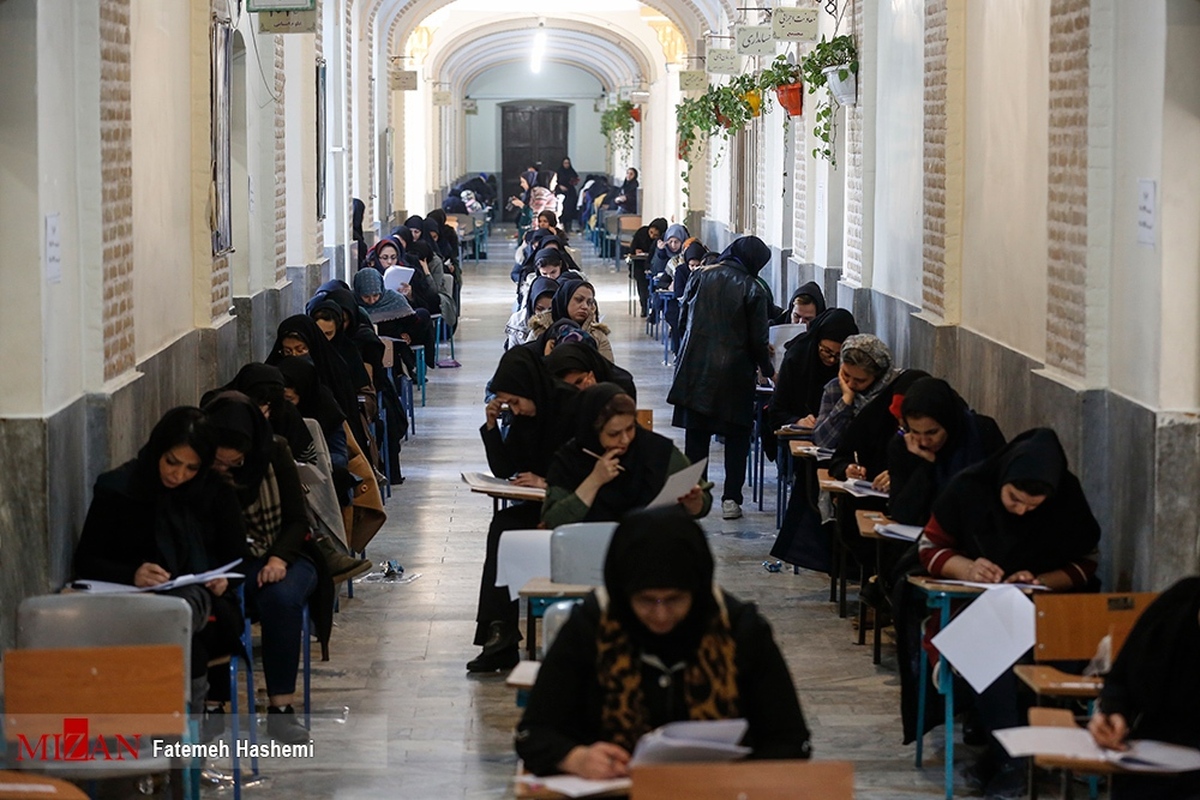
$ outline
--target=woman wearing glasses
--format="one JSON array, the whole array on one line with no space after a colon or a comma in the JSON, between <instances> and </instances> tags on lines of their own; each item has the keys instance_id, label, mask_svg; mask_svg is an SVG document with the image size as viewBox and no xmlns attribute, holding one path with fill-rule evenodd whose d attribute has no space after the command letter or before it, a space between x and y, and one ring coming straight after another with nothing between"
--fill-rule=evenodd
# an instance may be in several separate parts
<instances>
[{"instance_id":1,"label":"woman wearing glasses","mask_svg":"<svg viewBox=\"0 0 1200 800\"><path fill-rule=\"evenodd\" d=\"M767 623L753 605L735 599L713 584L713 559L702 529L678 507L630 513L611 539L604 569L604 585L578 605L548 651L516 734L516 748L527 769L538 775L568 773L598 780L626 776L631 754L640 736L671 721L745 718L750 726L741 744L751 748L753 758L807 758L810 752L809 733L786 665Z\"/></svg>"},{"instance_id":2,"label":"woman wearing glasses","mask_svg":"<svg viewBox=\"0 0 1200 800\"><path fill-rule=\"evenodd\" d=\"M807 331L788 342L771 401L770 418L773 429L789 424L812 427L815 423L824 386L837 375L842 345L848 337L859 332L852 314L847 310L836 308L822 312L810 323Z\"/></svg>"}]
</instances>

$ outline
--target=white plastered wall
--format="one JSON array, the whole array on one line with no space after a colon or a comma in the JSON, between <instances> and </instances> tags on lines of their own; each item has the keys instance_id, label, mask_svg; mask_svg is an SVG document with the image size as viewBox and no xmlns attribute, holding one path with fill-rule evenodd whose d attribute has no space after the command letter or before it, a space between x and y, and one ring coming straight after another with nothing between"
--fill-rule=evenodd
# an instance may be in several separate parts
<instances>
[{"instance_id":1,"label":"white plastered wall","mask_svg":"<svg viewBox=\"0 0 1200 800\"><path fill-rule=\"evenodd\" d=\"M923 106L924 70L924 0L894 0L879 5L876 95L876 166L879 179L875 184L873 288L917 306L921 304L922 274L923 152L923 114L917 113Z\"/></svg>"},{"instance_id":2,"label":"white plastered wall","mask_svg":"<svg viewBox=\"0 0 1200 800\"><path fill-rule=\"evenodd\" d=\"M967 83L966 160L963 257L963 325L1040 361L1045 354L1047 296L1046 281L1048 172L1049 0L979 0L969 5L967 25Z\"/></svg>"},{"instance_id":3,"label":"white plastered wall","mask_svg":"<svg viewBox=\"0 0 1200 800\"><path fill-rule=\"evenodd\" d=\"M285 113L287 236L286 263L292 267L314 262L323 255L316 251L317 220L316 215L316 121L316 54L314 36L284 36L284 62L286 93Z\"/></svg>"},{"instance_id":4,"label":"white plastered wall","mask_svg":"<svg viewBox=\"0 0 1200 800\"><path fill-rule=\"evenodd\" d=\"M568 150L574 168L582 175L587 172L607 172L605 161L605 139L600 133L600 114L595 111L595 101L604 89L596 78L580 69L569 65L550 63L543 66L543 79L535 81L527 62L519 62L498 66L487 70L468 85L465 94L478 100L478 114L465 115L466 172L499 172L502 166L500 105L511 100L538 99L570 104L568 131Z\"/></svg>"}]
</instances>

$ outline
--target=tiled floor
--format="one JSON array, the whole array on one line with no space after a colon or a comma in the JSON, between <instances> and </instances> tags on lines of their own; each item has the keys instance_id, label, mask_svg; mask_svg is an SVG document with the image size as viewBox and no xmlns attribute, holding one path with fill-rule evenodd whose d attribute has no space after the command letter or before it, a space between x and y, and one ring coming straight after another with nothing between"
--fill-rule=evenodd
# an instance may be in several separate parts
<instances>
[{"instance_id":1,"label":"tiled floor","mask_svg":"<svg viewBox=\"0 0 1200 800\"><path fill-rule=\"evenodd\" d=\"M471 645L477 588L491 501L468 492L459 479L460 471L486 469L478 428L482 420L482 389L501 352L503 329L513 299L509 243L493 238L490 262L467 263L456 354L462 368L431 371L427 405L418 409L416 432L402 451L405 485L397 487L387 507L389 522L368 550L373 560L398 559L415 580L406 584L358 583L353 600L342 597L330 662L313 665L317 761L267 764L269 784L249 790L248 797L411 798L509 798L516 761L510 735L519 714L501 677L468 677L463 665L477 652ZM762 566L775 534L772 490L762 513L748 504L745 519L724 523L717 514L704 521L718 562L718 579L733 594L755 600L771 622L792 670L814 739L815 758L853 760L859 798L929 798L942 796L940 748L932 740L924 771L912 768L913 747L901 747L898 680L893 669L894 651L885 646L883 667L872 666L869 649L855 646L855 632L828 601L827 578L813 574L767 573ZM672 370L662 364L662 346L643 334L643 320L628 315L626 275L598 262L589 245L583 245L585 270L595 282L618 362L633 371L639 390L639 406L655 408L655 428L682 443L682 431L669 428L670 409L664 401Z\"/></svg>"}]
</instances>

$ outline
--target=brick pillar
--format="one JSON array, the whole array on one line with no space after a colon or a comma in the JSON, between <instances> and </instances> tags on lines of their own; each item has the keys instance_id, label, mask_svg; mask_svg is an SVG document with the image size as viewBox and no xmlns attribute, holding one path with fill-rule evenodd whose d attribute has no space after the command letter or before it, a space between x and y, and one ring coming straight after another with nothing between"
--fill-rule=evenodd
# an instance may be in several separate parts
<instances>
[{"instance_id":1,"label":"brick pillar","mask_svg":"<svg viewBox=\"0 0 1200 800\"><path fill-rule=\"evenodd\" d=\"M286 120L285 97L284 44L283 35L275 35L274 40L274 91L276 99L274 110L275 151L274 157L275 191L275 278L277 284L286 278L287 234L286 185Z\"/></svg>"},{"instance_id":2,"label":"brick pillar","mask_svg":"<svg viewBox=\"0 0 1200 800\"><path fill-rule=\"evenodd\" d=\"M924 159L923 215L923 267L922 306L925 311L950 323L958 323L960 316L962 221L964 196L965 78L965 0L926 0L925 8Z\"/></svg>"},{"instance_id":3,"label":"brick pillar","mask_svg":"<svg viewBox=\"0 0 1200 800\"><path fill-rule=\"evenodd\" d=\"M102 199L104 376L106 381L134 368L136 359L134 332L132 162L131 94L130 0L100 0L101 81L100 86Z\"/></svg>"},{"instance_id":4,"label":"brick pillar","mask_svg":"<svg viewBox=\"0 0 1200 800\"><path fill-rule=\"evenodd\" d=\"M365 203L364 226L369 226L373 216L378 215L383 204L379 195L379 188L382 183L377 172L379 162L377 142L380 136L376 120L377 88L380 80L387 81L386 58L384 76L374 76L368 81L367 108L367 116L368 134L367 138L368 180L366 190L360 198ZM375 28L375 17L373 12L366 29L365 39L368 49L367 61L371 70L376 63L374 34Z\"/></svg>"},{"instance_id":5,"label":"brick pillar","mask_svg":"<svg viewBox=\"0 0 1200 800\"><path fill-rule=\"evenodd\" d=\"M860 102L853 106L845 108L845 120L846 152L843 167L846 183L846 208L843 280L854 286L861 286L863 278L864 220L864 114L861 101L868 91L865 79L865 71L860 67L857 79L857 90ZM862 61L861 53L869 46L864 39L864 8L860 0L852 0L846 14L852 19L852 31L860 53L860 66Z\"/></svg>"},{"instance_id":6,"label":"brick pillar","mask_svg":"<svg viewBox=\"0 0 1200 800\"><path fill-rule=\"evenodd\" d=\"M1088 141L1090 0L1052 0L1050 22L1049 167L1048 214L1048 299L1046 341L1046 364L1078 377L1086 374L1086 297L1088 242L1087 221L1088 181Z\"/></svg>"}]
</instances>

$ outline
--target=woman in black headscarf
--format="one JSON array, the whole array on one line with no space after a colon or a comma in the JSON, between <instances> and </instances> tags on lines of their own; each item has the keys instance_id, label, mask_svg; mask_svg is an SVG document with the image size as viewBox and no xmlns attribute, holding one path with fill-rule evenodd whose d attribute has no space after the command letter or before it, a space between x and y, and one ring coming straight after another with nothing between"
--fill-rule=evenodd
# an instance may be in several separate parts
<instances>
[{"instance_id":1,"label":"woman in black headscarf","mask_svg":"<svg viewBox=\"0 0 1200 800\"><path fill-rule=\"evenodd\" d=\"M582 390L603 382L615 383L636 402L636 389L631 373L603 358L591 342L570 342L556 347L545 358L546 369L557 378Z\"/></svg>"},{"instance_id":2,"label":"woman in black headscarf","mask_svg":"<svg viewBox=\"0 0 1200 800\"><path fill-rule=\"evenodd\" d=\"M549 310L554 294L559 288L558 282L551 278L536 276L530 286L524 302L510 317L506 326L505 350L525 344L530 335L529 320L539 312Z\"/></svg>"},{"instance_id":3,"label":"woman in black headscarf","mask_svg":"<svg viewBox=\"0 0 1200 800\"><path fill-rule=\"evenodd\" d=\"M267 728L270 737L285 743L308 742L310 733L298 722L292 709L300 651L303 608L309 607L317 637L325 649L331 633L334 596L332 579L324 566L324 558L311 542L303 487L290 450L284 440L273 435L265 417L249 398L237 392L222 393L204 407L215 434L217 446L213 468L235 488L242 513L251 557L241 565L241 572L249 577L244 586L247 613L262 624L262 659L269 701ZM225 690L210 693L210 699L222 702L228 698L228 682L218 681L223 667L210 673L210 683ZM370 562L360 562L360 572L370 568Z\"/></svg>"},{"instance_id":4,"label":"woman in black headscarf","mask_svg":"<svg viewBox=\"0 0 1200 800\"><path fill-rule=\"evenodd\" d=\"M890 438L887 455L890 482L888 514L895 521L906 524L923 525L927 522L935 500L953 476L997 452L1005 443L1002 433L992 418L974 412L946 381L928 377L917 380L905 391L900 407L900 420L904 435Z\"/></svg>"},{"instance_id":5,"label":"woman in black headscarf","mask_svg":"<svg viewBox=\"0 0 1200 800\"><path fill-rule=\"evenodd\" d=\"M422 239L424 231L424 219L418 215L414 214L405 220L404 227L408 229L414 241Z\"/></svg>"},{"instance_id":6,"label":"woman in black headscarf","mask_svg":"<svg viewBox=\"0 0 1200 800\"><path fill-rule=\"evenodd\" d=\"M248 556L240 507L232 489L210 472L217 447L211 426L199 408L179 407L169 410L155 426L136 458L98 477L74 558L74 577L145 587L155 586L180 575L201 573ZM168 592L187 601L193 612L191 666L193 714L203 709L208 660L235 652L243 619L227 580L221 577L204 585L182 587Z\"/></svg>"},{"instance_id":7,"label":"woman in black headscarf","mask_svg":"<svg viewBox=\"0 0 1200 800\"><path fill-rule=\"evenodd\" d=\"M769 410L771 426L776 429L791 424L813 426L820 408L821 395L826 384L837 376L842 343L850 336L858 333L859 329L851 313L845 309L835 308L822 313L809 325L808 330L786 343L786 348L771 400Z\"/></svg>"},{"instance_id":8,"label":"woman in black headscarf","mask_svg":"<svg viewBox=\"0 0 1200 800\"><path fill-rule=\"evenodd\" d=\"M690 463L667 437L648 430L638 430L635 401L614 383L600 383L580 393L574 406L575 434L555 455L547 476L548 490L542 509L541 522L547 529L578 521L618 521L628 511L645 506L658 496L669 476L687 467ZM697 485L685 496L678 498L680 504L693 517L705 517L711 507L712 498L708 489Z\"/></svg>"},{"instance_id":9,"label":"woman in black headscarf","mask_svg":"<svg viewBox=\"0 0 1200 800\"><path fill-rule=\"evenodd\" d=\"M657 244L668 227L666 218L655 218L649 224L638 229L633 236L630 247L630 266L637 289L641 310L641 316L646 317L648 312L649 296L650 259L657 249Z\"/></svg>"},{"instance_id":10,"label":"woman in black headscarf","mask_svg":"<svg viewBox=\"0 0 1200 800\"><path fill-rule=\"evenodd\" d=\"M813 281L809 281L796 289L791 296L786 307L772 320L772 325L793 324L805 324L809 325L822 313L827 310L826 301L819 285Z\"/></svg>"},{"instance_id":11,"label":"woman in black headscarf","mask_svg":"<svg viewBox=\"0 0 1200 800\"><path fill-rule=\"evenodd\" d=\"M1129 739L1147 739L1200 749L1200 691L1196 691L1200 667L1200 575L1182 579L1160 595L1137 620L1105 680L1098 704L1088 727L1099 746L1118 750L1127 748ZM1112 800L1151 800L1200 797L1200 771L1171 775L1119 774L1112 776L1111 794Z\"/></svg>"},{"instance_id":12,"label":"woman in black headscarf","mask_svg":"<svg viewBox=\"0 0 1200 800\"><path fill-rule=\"evenodd\" d=\"M486 419L480 430L490 468L496 477L510 479L514 485L546 488L546 476L554 453L570 436L569 404L578 394L575 388L554 379L546 370L540 356L523 346L509 350L502 357L488 386L495 395L485 407ZM474 643L483 648L481 653L466 665L469 672L489 672L513 667L519 658L517 646L520 640L517 602L510 599L508 588L495 586L499 542L503 531L536 527L540 521L541 502L520 502L496 512L489 527L479 595ZM502 436L500 422L502 415L510 418L507 434Z\"/></svg>"},{"instance_id":13,"label":"woman in black headscarf","mask_svg":"<svg viewBox=\"0 0 1200 800\"><path fill-rule=\"evenodd\" d=\"M460 265L460 241L454 228L448 225L446 212L441 209L434 209L426 215L426 224L433 222L438 226L437 237L438 251L442 259L445 272L452 276L452 298L457 309L461 307L461 292L463 281Z\"/></svg>"},{"instance_id":14,"label":"woman in black headscarf","mask_svg":"<svg viewBox=\"0 0 1200 800\"><path fill-rule=\"evenodd\" d=\"M612 347L608 337L610 330L608 326L599 321L598 309L595 302L595 290L592 284L584 280L572 279L559 279L559 287L554 296L549 313L542 312L530 318L529 325L531 336L539 336L550 327L552 323L567 319L578 325L595 340L600 354L610 361L614 359Z\"/></svg>"},{"instance_id":15,"label":"woman in black headscarf","mask_svg":"<svg viewBox=\"0 0 1200 800\"><path fill-rule=\"evenodd\" d=\"M571 319L565 318L552 323L548 329L522 346L532 352L540 359L549 356L557 347L572 343L581 343L598 350L596 343L590 334L585 331Z\"/></svg>"},{"instance_id":16,"label":"woman in black headscarf","mask_svg":"<svg viewBox=\"0 0 1200 800\"><path fill-rule=\"evenodd\" d=\"M751 758L773 759L809 758L809 734L788 669L768 624L753 604L742 602L713 584L713 559L702 529L678 507L630 513L615 530L605 559L604 588L594 591L571 615L547 653L516 734L516 748L527 769L540 776L562 772L593 779L624 777L637 740L650 731L672 721L745 718L749 727L741 743L751 749Z\"/></svg>"},{"instance_id":17,"label":"woman in black headscarf","mask_svg":"<svg viewBox=\"0 0 1200 800\"><path fill-rule=\"evenodd\" d=\"M625 178L613 202L619 213L626 214L636 214L638 207L638 193L639 185L638 180L639 174L637 169L631 167L627 169Z\"/></svg>"},{"instance_id":18,"label":"woman in black headscarf","mask_svg":"<svg viewBox=\"0 0 1200 800\"><path fill-rule=\"evenodd\" d=\"M559 217L565 232L570 233L572 229L572 224L576 217L576 209L578 198L577 186L580 180L578 173L573 168L569 157L564 157L561 167L556 171L557 185L556 191L561 197L561 211Z\"/></svg>"},{"instance_id":19,"label":"woman in black headscarf","mask_svg":"<svg viewBox=\"0 0 1200 800\"><path fill-rule=\"evenodd\" d=\"M1021 434L987 460L966 469L952 479L935 502L931 516L918 542L920 562L931 576L988 583L1038 583L1054 591L1076 591L1094 587L1100 529L1076 476L1068 470L1065 453L1053 429L1037 428ZM986 733L1023 724L1017 701L1016 683L1011 668L975 699L976 712ZM1026 771L1023 761L1009 757L995 740L972 771L973 781L985 786L985 793L1006 796L1025 787Z\"/></svg>"},{"instance_id":20,"label":"woman in black headscarf","mask_svg":"<svg viewBox=\"0 0 1200 800\"><path fill-rule=\"evenodd\" d=\"M267 365L278 366L285 356L308 356L315 367L319 382L328 388L341 410L360 448L365 452L369 451L369 441L360 412L357 393L346 363L337 353L315 321L307 315L295 315L282 321L279 326L276 340L266 361Z\"/></svg>"},{"instance_id":21,"label":"woman in black headscarf","mask_svg":"<svg viewBox=\"0 0 1200 800\"><path fill-rule=\"evenodd\" d=\"M206 393L201 399L201 406L205 405L221 391L238 391L247 396L263 409L274 432L285 438L298 462L315 463L318 457L315 443L299 412L285 397L286 383L282 373L277 367L255 362L251 362L243 366L232 381L219 389Z\"/></svg>"},{"instance_id":22,"label":"woman in black headscarf","mask_svg":"<svg viewBox=\"0 0 1200 800\"><path fill-rule=\"evenodd\" d=\"M302 417L315 420L321 428L333 467L345 469L348 464L348 449L344 423L347 418L329 388L320 381L317 369L310 356L288 356L279 360L277 366L285 382L284 396Z\"/></svg>"},{"instance_id":23,"label":"woman in black headscarf","mask_svg":"<svg viewBox=\"0 0 1200 800\"><path fill-rule=\"evenodd\" d=\"M767 379L775 374L768 347L768 315L769 297L755 278L771 258L771 250L758 236L739 237L723 252L717 264L691 275L681 309L680 326L684 334L668 400L675 408L672 425L686 429L685 453L694 464L707 456L713 434L725 435L725 483L721 501L724 519L740 518L751 430L754 421L756 369Z\"/></svg>"}]
</instances>

